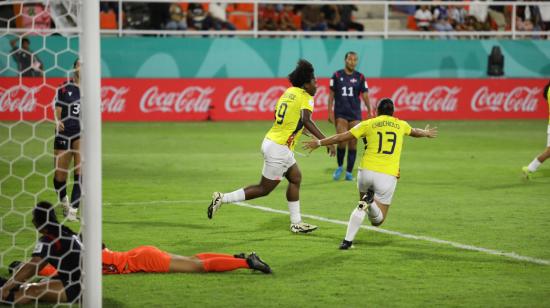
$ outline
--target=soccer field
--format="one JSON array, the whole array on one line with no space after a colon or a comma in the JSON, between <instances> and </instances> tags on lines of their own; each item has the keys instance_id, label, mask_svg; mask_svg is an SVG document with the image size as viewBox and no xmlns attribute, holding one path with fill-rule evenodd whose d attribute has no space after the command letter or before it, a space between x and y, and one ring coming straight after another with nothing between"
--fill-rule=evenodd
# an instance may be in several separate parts
<instances>
[{"instance_id":1,"label":"soccer field","mask_svg":"<svg viewBox=\"0 0 550 308\"><path fill-rule=\"evenodd\" d=\"M259 181L262 167L261 142L271 122L125 123L105 123L103 129L103 240L112 250L126 250L141 245L153 245L175 254L190 255L201 252L237 253L255 251L272 267L274 275L267 275L241 270L224 273L196 274L143 274L104 276L103 293L105 307L262 306L325 306L330 307L387 306L508 306L545 307L550 301L550 164L543 165L530 182L522 180L520 169L545 147L547 122L543 121L442 121L429 123L440 127L437 140L406 138L401 163L401 175L388 217L381 229L395 232L385 233L361 229L350 251L336 249L345 234L347 220L357 201L356 182L333 181L331 175L336 163L322 149L306 156L296 155L303 177L300 200L303 215L313 215L303 220L320 226L316 232L306 235L290 233L284 182L268 196L238 205L224 205L211 221L206 218L206 211L212 191L230 191ZM22 219L14 214L4 215L9 207L8 198L2 197L0 208L5 230L19 230ZM18 244L32 247L34 238L28 235L17 237ZM2 194L20 189L10 181L2 186ZM0 243L2 248L11 246L10 237L2 232ZM3 146L2 157L16 154L16 147ZM4 265L21 252L11 249L4 257ZM334 129L325 122L319 124L325 133L333 134ZM51 167L51 161L43 159L37 165L37 169ZM52 190L40 195L52 202L56 199ZM33 205L16 202L21 211L29 210ZM38 133L52 133L54 128L46 125ZM426 122L413 122L413 127L424 127ZM40 187L38 180L24 188Z\"/></svg>"}]
</instances>

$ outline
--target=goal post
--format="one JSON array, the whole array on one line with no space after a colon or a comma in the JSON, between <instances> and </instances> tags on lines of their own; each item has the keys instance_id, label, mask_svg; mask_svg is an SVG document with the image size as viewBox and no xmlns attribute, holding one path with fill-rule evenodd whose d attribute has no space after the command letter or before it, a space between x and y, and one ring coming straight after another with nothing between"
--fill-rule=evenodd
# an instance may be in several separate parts
<instances>
[{"instance_id":1,"label":"goal post","mask_svg":"<svg viewBox=\"0 0 550 308\"><path fill-rule=\"evenodd\" d=\"M82 82L83 94L82 98L83 110L82 122L84 131L83 142L83 172L85 176L84 183L84 202L82 230L84 246L83 270L84 270L83 283L84 287L83 302L83 307L102 307L102 299L101 253L102 237L102 195L101 118L101 103L100 90L101 84L100 51L99 0L81 0L83 4L81 13L82 27L82 34L80 44L80 50L82 57Z\"/></svg>"},{"instance_id":2,"label":"goal post","mask_svg":"<svg viewBox=\"0 0 550 308\"><path fill-rule=\"evenodd\" d=\"M82 290L69 304L79 304L85 307L102 307L101 249L102 243L102 185L100 69L100 47L99 0L9 0L0 2L3 13L13 11L12 17L0 16L0 276L7 277L14 261L27 261L45 245L35 245L42 237L33 224L33 209L38 202L45 201L53 205L59 221L82 235L82 252L73 264L83 273L79 278L66 269L58 267L58 273L69 275L71 286L76 282L81 284ZM79 115L79 128L81 164L76 166L75 157L68 167L59 168L55 144L60 131L56 123L56 108L60 94L67 89L70 97L75 85L80 93L80 98L65 104L72 110L64 119ZM80 202L80 222L70 222L61 215L62 204L60 191L67 190L67 196L72 200L76 183L82 183L82 191L74 199ZM80 84L69 81L74 72L73 64L77 57L80 61ZM46 252L39 251L54 264L71 253L58 257ZM56 167L66 173L66 180L56 180ZM29 304L38 307L39 303L33 299ZM59 239L72 238L59 233ZM81 177L76 172L79 166L81 170ZM64 151L73 151L71 145ZM66 306L65 302L54 306ZM54 23L56 27L47 26ZM60 188L59 181L64 183Z\"/></svg>"}]
</instances>

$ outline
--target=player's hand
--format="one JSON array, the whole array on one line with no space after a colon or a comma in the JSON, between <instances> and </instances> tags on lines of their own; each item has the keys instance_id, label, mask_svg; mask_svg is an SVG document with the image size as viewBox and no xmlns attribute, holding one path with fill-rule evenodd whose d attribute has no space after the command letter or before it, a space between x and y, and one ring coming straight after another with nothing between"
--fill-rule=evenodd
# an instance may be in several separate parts
<instances>
[{"instance_id":1,"label":"player's hand","mask_svg":"<svg viewBox=\"0 0 550 308\"><path fill-rule=\"evenodd\" d=\"M64 130L64 123L61 121L57 121L56 124L56 128L58 132L63 132Z\"/></svg>"},{"instance_id":2,"label":"player's hand","mask_svg":"<svg viewBox=\"0 0 550 308\"><path fill-rule=\"evenodd\" d=\"M302 148L305 150L309 150L310 153L314 150L320 147L319 140L316 138L314 138L308 141L303 141L302 144L303 144Z\"/></svg>"},{"instance_id":3,"label":"player's hand","mask_svg":"<svg viewBox=\"0 0 550 308\"><path fill-rule=\"evenodd\" d=\"M331 156L329 157L334 157L336 154L336 149L335 145L328 145L327 148L327 153Z\"/></svg>"},{"instance_id":4,"label":"player's hand","mask_svg":"<svg viewBox=\"0 0 550 308\"><path fill-rule=\"evenodd\" d=\"M334 124L334 113L329 111L329 113L328 122L332 124L333 122Z\"/></svg>"},{"instance_id":5,"label":"player's hand","mask_svg":"<svg viewBox=\"0 0 550 308\"><path fill-rule=\"evenodd\" d=\"M425 126L424 132L426 136L426 137L431 138L436 138L438 134L438 132L437 127L430 128L429 124Z\"/></svg>"}]
</instances>

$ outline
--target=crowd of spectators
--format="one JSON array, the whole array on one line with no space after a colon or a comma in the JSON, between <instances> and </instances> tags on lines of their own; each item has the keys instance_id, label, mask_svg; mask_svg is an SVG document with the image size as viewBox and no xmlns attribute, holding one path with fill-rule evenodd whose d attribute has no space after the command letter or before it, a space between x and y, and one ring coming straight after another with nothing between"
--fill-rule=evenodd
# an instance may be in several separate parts
<instances>
[{"instance_id":1,"label":"crowd of spectators","mask_svg":"<svg viewBox=\"0 0 550 308\"><path fill-rule=\"evenodd\" d=\"M229 3L213 2L201 3L179 2L167 3L123 2L121 13L118 0L111 2L100 2L101 29L119 29L156 30L250 30L254 28L255 12L254 3ZM395 5L390 7L390 17L395 19L399 12L407 22L406 27L412 30L423 31L453 32L458 31L488 31L511 30L514 23L516 31L550 31L550 6L529 4L534 0L517 1L523 4L516 6L515 22L512 23L512 5L487 5L482 1L474 0L465 5L430 5L430 1L419 1L419 5ZM266 31L365 31L365 19L356 19L358 7L354 5L325 4L321 5L289 4L260 4L258 6L258 30ZM3 5L0 15L7 14L18 18L0 18L0 21L11 19L12 26L15 20L18 28L34 28L34 33L41 34L41 30L55 27L48 3L13 4L13 12L4 12L12 6Z\"/></svg>"},{"instance_id":2,"label":"crowd of spectators","mask_svg":"<svg viewBox=\"0 0 550 308\"><path fill-rule=\"evenodd\" d=\"M420 31L437 31L442 32L465 31L487 31L512 30L513 23L512 18L513 7L510 5L486 5L479 1L474 1L465 6L451 5L437 5L429 6L429 2L425 2L416 9L415 13L409 17L408 28ZM529 4L530 1L523 1L525 5L517 6L516 14L515 27L515 31L545 31L550 30L550 6L543 7L538 5ZM543 12L547 17L547 22L543 17Z\"/></svg>"}]
</instances>

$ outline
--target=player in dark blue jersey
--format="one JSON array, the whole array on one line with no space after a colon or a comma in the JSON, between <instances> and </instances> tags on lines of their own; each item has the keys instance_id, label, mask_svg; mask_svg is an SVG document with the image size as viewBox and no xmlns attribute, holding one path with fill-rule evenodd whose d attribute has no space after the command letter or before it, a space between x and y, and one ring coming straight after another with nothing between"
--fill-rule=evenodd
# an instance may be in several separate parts
<instances>
[{"instance_id":1,"label":"player in dark blue jersey","mask_svg":"<svg viewBox=\"0 0 550 308\"><path fill-rule=\"evenodd\" d=\"M35 301L55 303L67 302L75 303L80 299L81 287L80 281L81 275L81 266L80 262L82 245L79 236L69 228L58 222L53 205L47 202L39 202L33 210L33 223L38 231L43 235L37 242L32 253L32 258L17 269L11 278L4 282L0 287L0 304L26 304ZM28 284L27 282L49 264L53 265L58 273L48 280Z\"/></svg>"},{"instance_id":2,"label":"player in dark blue jersey","mask_svg":"<svg viewBox=\"0 0 550 308\"><path fill-rule=\"evenodd\" d=\"M354 70L358 60L356 52L351 51L346 53L345 58L345 68L334 73L331 78L330 83L330 91L328 103L329 117L329 122L335 124L337 134L343 133L360 123L362 119L361 104L361 97L362 97L370 117L371 109L368 93L368 85L364 75ZM348 151L347 164L345 179L349 181L353 180L352 172L356 158L356 145L357 141L355 140L338 144L337 151L337 159L338 167L333 174L333 180L339 180L343 172L343 164L347 146Z\"/></svg>"},{"instance_id":3,"label":"player in dark blue jersey","mask_svg":"<svg viewBox=\"0 0 550 308\"><path fill-rule=\"evenodd\" d=\"M77 221L77 213L80 202L81 192L80 161L81 163L80 150L80 113L81 109L80 98L80 91L79 87L80 77L79 73L80 65L78 59L74 62L74 70L73 79L65 83L58 89L56 97L55 108L56 134L54 143L55 165L54 185L60 201L63 205L64 215L69 221ZM74 160L74 179L70 202L68 200L66 187L67 177L71 160Z\"/></svg>"}]
</instances>

